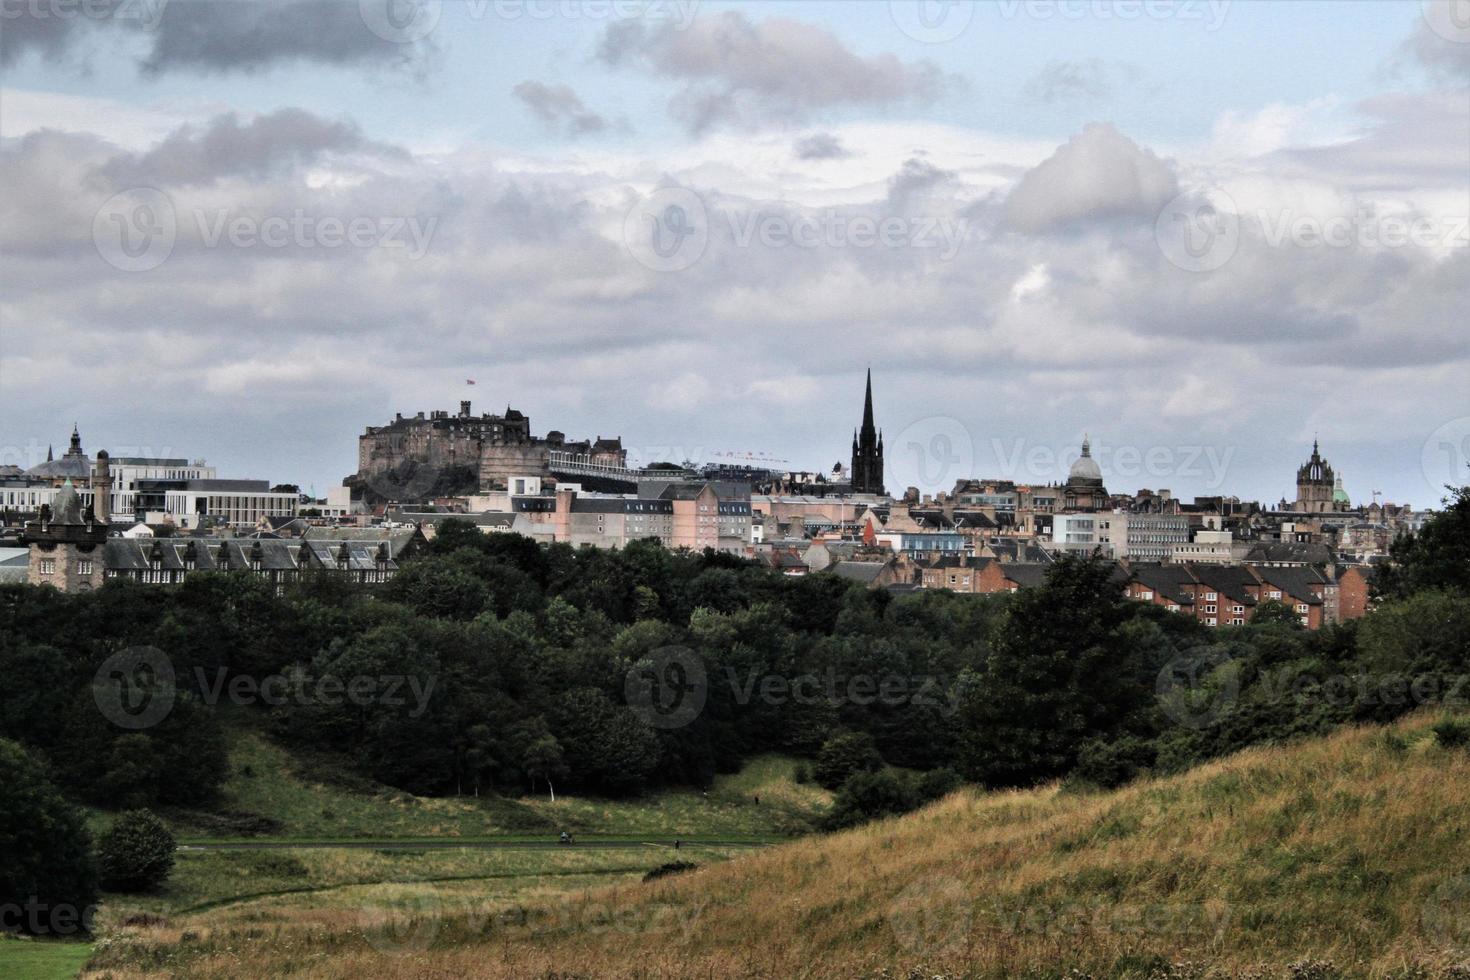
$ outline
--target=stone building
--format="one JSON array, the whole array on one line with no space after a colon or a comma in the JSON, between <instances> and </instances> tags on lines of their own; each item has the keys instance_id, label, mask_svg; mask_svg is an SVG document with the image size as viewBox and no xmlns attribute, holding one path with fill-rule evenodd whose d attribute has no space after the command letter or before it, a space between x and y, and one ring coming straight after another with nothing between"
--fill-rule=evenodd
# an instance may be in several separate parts
<instances>
[{"instance_id":1,"label":"stone building","mask_svg":"<svg viewBox=\"0 0 1470 980\"><path fill-rule=\"evenodd\" d=\"M31 585L51 585L64 592L88 591L101 586L105 577L105 548L110 526L91 512L83 510L82 499L68 478L50 506L44 506L39 520L26 524L20 541L29 548L27 580ZM105 461L105 454L98 454Z\"/></svg>"},{"instance_id":2,"label":"stone building","mask_svg":"<svg viewBox=\"0 0 1470 980\"><path fill-rule=\"evenodd\" d=\"M484 413L475 417L468 400L460 402L459 412L435 411L406 418L400 413L386 426L369 426L359 440L359 481L387 499L408 500L446 490L435 486L437 475L457 471L472 474L477 486L462 488L465 492L503 487L515 476L551 477L552 453L563 454L595 466L626 467L626 453L619 438L568 441L562 432L552 430L543 437L532 436L529 417L508 407L503 415Z\"/></svg>"},{"instance_id":3,"label":"stone building","mask_svg":"<svg viewBox=\"0 0 1470 980\"><path fill-rule=\"evenodd\" d=\"M1089 438L1084 436L1080 456L1072 465L1063 492L1064 510L1074 512L1092 512L1108 509L1109 498L1098 463L1092 458Z\"/></svg>"}]
</instances>

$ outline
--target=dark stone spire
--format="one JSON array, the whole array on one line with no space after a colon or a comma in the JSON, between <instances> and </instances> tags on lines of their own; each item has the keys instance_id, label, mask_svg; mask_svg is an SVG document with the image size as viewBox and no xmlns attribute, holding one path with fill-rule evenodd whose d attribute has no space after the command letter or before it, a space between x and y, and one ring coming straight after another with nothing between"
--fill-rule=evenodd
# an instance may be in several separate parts
<instances>
[{"instance_id":1,"label":"dark stone spire","mask_svg":"<svg viewBox=\"0 0 1470 980\"><path fill-rule=\"evenodd\" d=\"M862 427L855 434L852 458L851 485L854 493L882 494L884 465L882 443L874 422L871 377L871 368L867 373Z\"/></svg>"}]
</instances>

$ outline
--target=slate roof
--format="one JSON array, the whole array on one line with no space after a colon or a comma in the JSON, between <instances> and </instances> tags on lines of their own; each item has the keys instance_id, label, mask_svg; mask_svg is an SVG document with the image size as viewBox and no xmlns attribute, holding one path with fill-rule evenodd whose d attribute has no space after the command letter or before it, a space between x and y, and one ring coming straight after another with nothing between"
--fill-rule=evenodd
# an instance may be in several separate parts
<instances>
[{"instance_id":1,"label":"slate roof","mask_svg":"<svg viewBox=\"0 0 1470 980\"><path fill-rule=\"evenodd\" d=\"M872 584L882 573L889 566L889 562L871 562L849 561L836 561L828 567L827 571L849 580L856 581L866 584Z\"/></svg>"},{"instance_id":2,"label":"slate roof","mask_svg":"<svg viewBox=\"0 0 1470 980\"><path fill-rule=\"evenodd\" d=\"M339 558L346 558L346 569L354 571L375 571L379 569L378 556L386 541L319 541L248 538L226 539L132 539L112 538L105 543L106 569L119 572L146 571L155 567L163 571L186 571L191 567L197 571L252 569L258 559L260 571L293 571L310 567L339 568ZM396 572L397 562L390 557L383 568Z\"/></svg>"}]
</instances>

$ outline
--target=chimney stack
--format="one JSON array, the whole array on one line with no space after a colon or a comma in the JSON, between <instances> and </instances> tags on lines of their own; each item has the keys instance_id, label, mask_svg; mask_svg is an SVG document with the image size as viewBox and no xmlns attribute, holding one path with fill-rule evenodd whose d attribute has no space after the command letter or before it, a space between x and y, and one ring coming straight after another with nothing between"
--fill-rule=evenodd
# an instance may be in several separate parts
<instances>
[{"instance_id":1,"label":"chimney stack","mask_svg":"<svg viewBox=\"0 0 1470 980\"><path fill-rule=\"evenodd\" d=\"M105 527L110 525L112 480L110 472L110 458L106 450L99 450L96 455L92 477L93 509L96 521Z\"/></svg>"}]
</instances>

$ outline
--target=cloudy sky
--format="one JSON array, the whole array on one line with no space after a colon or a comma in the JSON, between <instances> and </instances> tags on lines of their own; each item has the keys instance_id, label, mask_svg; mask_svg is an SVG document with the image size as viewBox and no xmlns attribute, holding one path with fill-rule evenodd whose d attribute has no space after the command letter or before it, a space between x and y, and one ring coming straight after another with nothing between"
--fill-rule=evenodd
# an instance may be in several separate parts
<instances>
[{"instance_id":1,"label":"cloudy sky","mask_svg":"<svg viewBox=\"0 0 1470 980\"><path fill-rule=\"evenodd\" d=\"M1352 495L1428 504L1470 453L1470 29L1450 3L1035 2L730 4L623 0L281 0L0 0L0 409L3 462L36 463L79 422L87 450L206 457L223 473L326 488L356 468L356 435L398 411L512 406L574 437L621 435L635 458L718 460L754 453L815 469L845 458L870 365L893 490L978 475L1033 481L1061 478L1086 431L1111 486L1278 500L1317 435Z\"/></svg>"}]
</instances>

